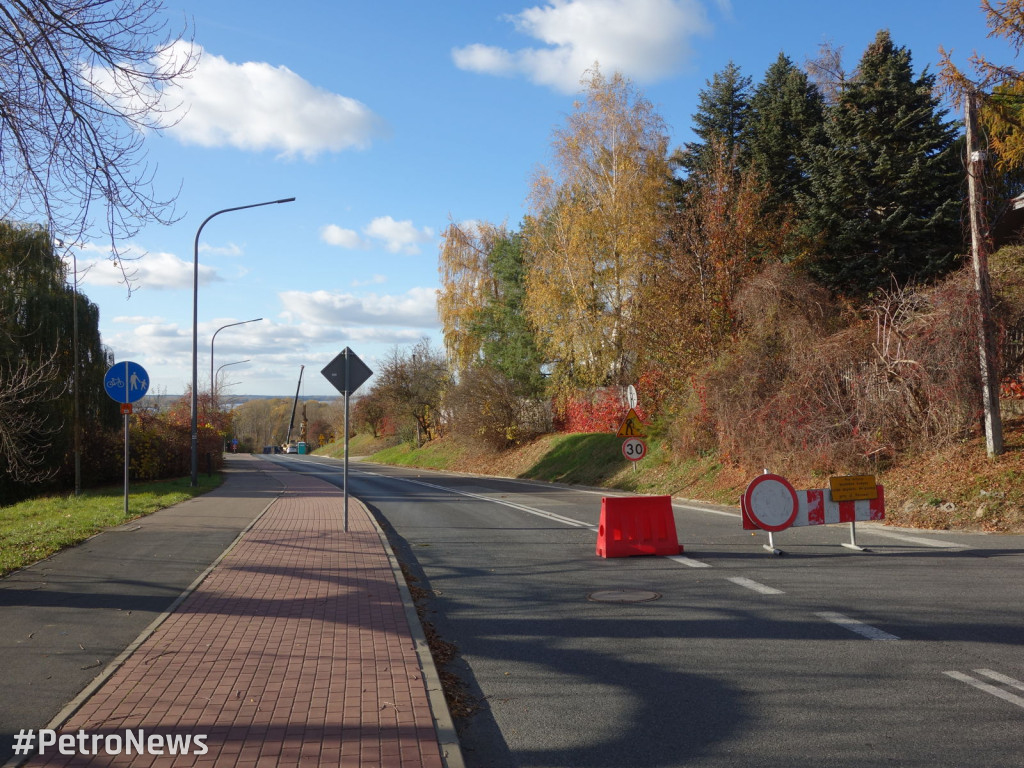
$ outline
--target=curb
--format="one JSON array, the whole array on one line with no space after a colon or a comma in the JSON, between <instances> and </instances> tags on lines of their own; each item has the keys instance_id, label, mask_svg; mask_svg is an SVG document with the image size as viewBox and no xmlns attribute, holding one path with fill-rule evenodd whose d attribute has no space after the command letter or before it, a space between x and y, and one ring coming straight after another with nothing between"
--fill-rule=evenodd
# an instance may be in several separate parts
<instances>
[{"instance_id":1,"label":"curb","mask_svg":"<svg viewBox=\"0 0 1024 768\"><path fill-rule=\"evenodd\" d=\"M407 621L422 672L443 762L446 768L466 768L457 734L444 694L442 685L410 591L398 561L379 522L362 501L350 495L348 500L358 502L372 523L387 555L404 608Z\"/></svg>"}]
</instances>

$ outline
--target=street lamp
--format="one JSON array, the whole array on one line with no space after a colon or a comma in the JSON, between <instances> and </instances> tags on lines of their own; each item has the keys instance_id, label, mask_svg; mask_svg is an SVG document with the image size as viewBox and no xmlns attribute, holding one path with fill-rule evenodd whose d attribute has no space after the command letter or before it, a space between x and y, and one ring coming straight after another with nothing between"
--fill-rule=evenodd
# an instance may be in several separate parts
<instances>
[{"instance_id":1,"label":"street lamp","mask_svg":"<svg viewBox=\"0 0 1024 768\"><path fill-rule=\"evenodd\" d=\"M215 339L218 333L226 328L235 326L264 320L262 317L250 320L232 323L222 326L215 331L211 340L211 349L210 366L211 374L210 378L211 384L211 398L216 404L216 390L214 374L214 345Z\"/></svg>"},{"instance_id":2,"label":"street lamp","mask_svg":"<svg viewBox=\"0 0 1024 768\"><path fill-rule=\"evenodd\" d=\"M295 197L282 199L224 209L214 212L203 221L197 230L194 243L194 257L192 353L191 432L191 487L198 487L198 328L198 255L200 234L207 223L216 216L230 212L274 204L293 202Z\"/></svg>"},{"instance_id":3,"label":"street lamp","mask_svg":"<svg viewBox=\"0 0 1024 768\"><path fill-rule=\"evenodd\" d=\"M220 372L223 368L234 365L240 364L247 363L251 361L250 359L243 359L245 360L236 361L221 365L216 370L217 376L219 377Z\"/></svg>"}]
</instances>

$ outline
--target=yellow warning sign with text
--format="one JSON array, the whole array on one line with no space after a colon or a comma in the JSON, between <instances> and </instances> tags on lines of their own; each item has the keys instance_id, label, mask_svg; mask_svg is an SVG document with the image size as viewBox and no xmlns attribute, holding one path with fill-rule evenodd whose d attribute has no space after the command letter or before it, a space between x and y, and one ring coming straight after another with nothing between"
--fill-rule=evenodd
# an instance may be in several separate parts
<instances>
[{"instance_id":1,"label":"yellow warning sign with text","mask_svg":"<svg viewBox=\"0 0 1024 768\"><path fill-rule=\"evenodd\" d=\"M864 500L873 500L877 498L877 485L875 476L871 475L861 476L830 477L830 487L832 500L836 502Z\"/></svg>"},{"instance_id":2,"label":"yellow warning sign with text","mask_svg":"<svg viewBox=\"0 0 1024 768\"><path fill-rule=\"evenodd\" d=\"M631 407L617 432L615 436L624 438L633 437L647 437L643 425L634 409Z\"/></svg>"}]
</instances>

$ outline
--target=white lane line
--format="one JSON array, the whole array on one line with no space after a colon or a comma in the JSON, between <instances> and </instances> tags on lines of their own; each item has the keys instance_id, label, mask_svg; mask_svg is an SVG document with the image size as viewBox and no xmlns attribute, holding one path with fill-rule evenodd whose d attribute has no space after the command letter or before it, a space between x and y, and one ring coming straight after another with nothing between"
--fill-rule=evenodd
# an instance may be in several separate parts
<instances>
[{"instance_id":1,"label":"white lane line","mask_svg":"<svg viewBox=\"0 0 1024 768\"><path fill-rule=\"evenodd\" d=\"M588 523L524 505L506 501L487 496L454 489L417 480L387 476L387 477L398 480L475 499L494 503L571 526L586 529L596 533L599 531L599 527ZM713 566L695 559L682 556L669 556L665 558L692 568L709 568ZM367 471L362 474L382 476L377 473Z\"/></svg>"},{"instance_id":2,"label":"white lane line","mask_svg":"<svg viewBox=\"0 0 1024 768\"><path fill-rule=\"evenodd\" d=\"M954 671L947 671L942 673L954 679L972 686L980 690L1023 708L1024 708L1024 697L1018 696L988 683L984 682L966 674ZM998 673L992 673L988 670L974 670L977 672L997 679Z\"/></svg>"},{"instance_id":3,"label":"white lane line","mask_svg":"<svg viewBox=\"0 0 1024 768\"><path fill-rule=\"evenodd\" d=\"M874 527L862 529L862 532L883 537L936 548L959 549L970 549L967 545L957 543L907 535L879 529Z\"/></svg>"},{"instance_id":4,"label":"white lane line","mask_svg":"<svg viewBox=\"0 0 1024 768\"><path fill-rule=\"evenodd\" d=\"M781 590L760 583L745 577L737 576L735 577L728 577L727 580L733 583L746 588L763 595L773 595L786 594Z\"/></svg>"},{"instance_id":5,"label":"white lane line","mask_svg":"<svg viewBox=\"0 0 1024 768\"><path fill-rule=\"evenodd\" d=\"M711 565L695 559L680 555L675 556L666 556L667 559L692 568L708 568L712 567Z\"/></svg>"},{"instance_id":6,"label":"white lane line","mask_svg":"<svg viewBox=\"0 0 1024 768\"><path fill-rule=\"evenodd\" d=\"M717 515L739 519L741 516L739 512L732 512L684 504L675 502L671 505L675 508L692 511Z\"/></svg>"},{"instance_id":7,"label":"white lane line","mask_svg":"<svg viewBox=\"0 0 1024 768\"><path fill-rule=\"evenodd\" d=\"M1024 691L1024 682L1015 679L1006 675L987 669L976 669L974 672L990 678L997 681L1014 688Z\"/></svg>"},{"instance_id":8,"label":"white lane line","mask_svg":"<svg viewBox=\"0 0 1024 768\"><path fill-rule=\"evenodd\" d=\"M597 532L598 527L585 522L566 517L542 510L480 494L471 493L421 481L404 478L390 478L417 485L466 497L501 505L570 526L587 529Z\"/></svg>"},{"instance_id":9,"label":"white lane line","mask_svg":"<svg viewBox=\"0 0 1024 768\"><path fill-rule=\"evenodd\" d=\"M834 612L818 612L818 616L830 622L834 623L862 636L872 640L899 640L900 638L875 627L842 614Z\"/></svg>"}]
</instances>

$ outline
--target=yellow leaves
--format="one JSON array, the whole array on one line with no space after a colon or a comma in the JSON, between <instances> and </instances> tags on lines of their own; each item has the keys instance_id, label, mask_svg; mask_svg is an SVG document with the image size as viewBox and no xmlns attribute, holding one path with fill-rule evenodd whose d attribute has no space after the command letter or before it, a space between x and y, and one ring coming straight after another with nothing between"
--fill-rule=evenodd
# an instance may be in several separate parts
<instances>
[{"instance_id":1,"label":"yellow leaves","mask_svg":"<svg viewBox=\"0 0 1024 768\"><path fill-rule=\"evenodd\" d=\"M442 286L438 296L438 312L442 323L447 356L450 364L457 370L464 370L480 352L481 339L471 332L473 323L494 289L487 258L497 240L508 235L505 226L497 227L486 222L475 222L459 225L452 222L442 235L439 269Z\"/></svg>"},{"instance_id":2,"label":"yellow leaves","mask_svg":"<svg viewBox=\"0 0 1024 768\"><path fill-rule=\"evenodd\" d=\"M588 73L586 98L553 137L554 169L543 169L534 176L530 200L531 214L523 225L531 266L527 284L527 308L531 321L539 330L547 359L556 361L555 381L571 379L573 384L586 386L620 380L625 374L633 336L627 330L634 300L642 286L646 267L662 239L660 212L667 197L667 129L651 105L618 73L607 81L596 68Z\"/></svg>"}]
</instances>

